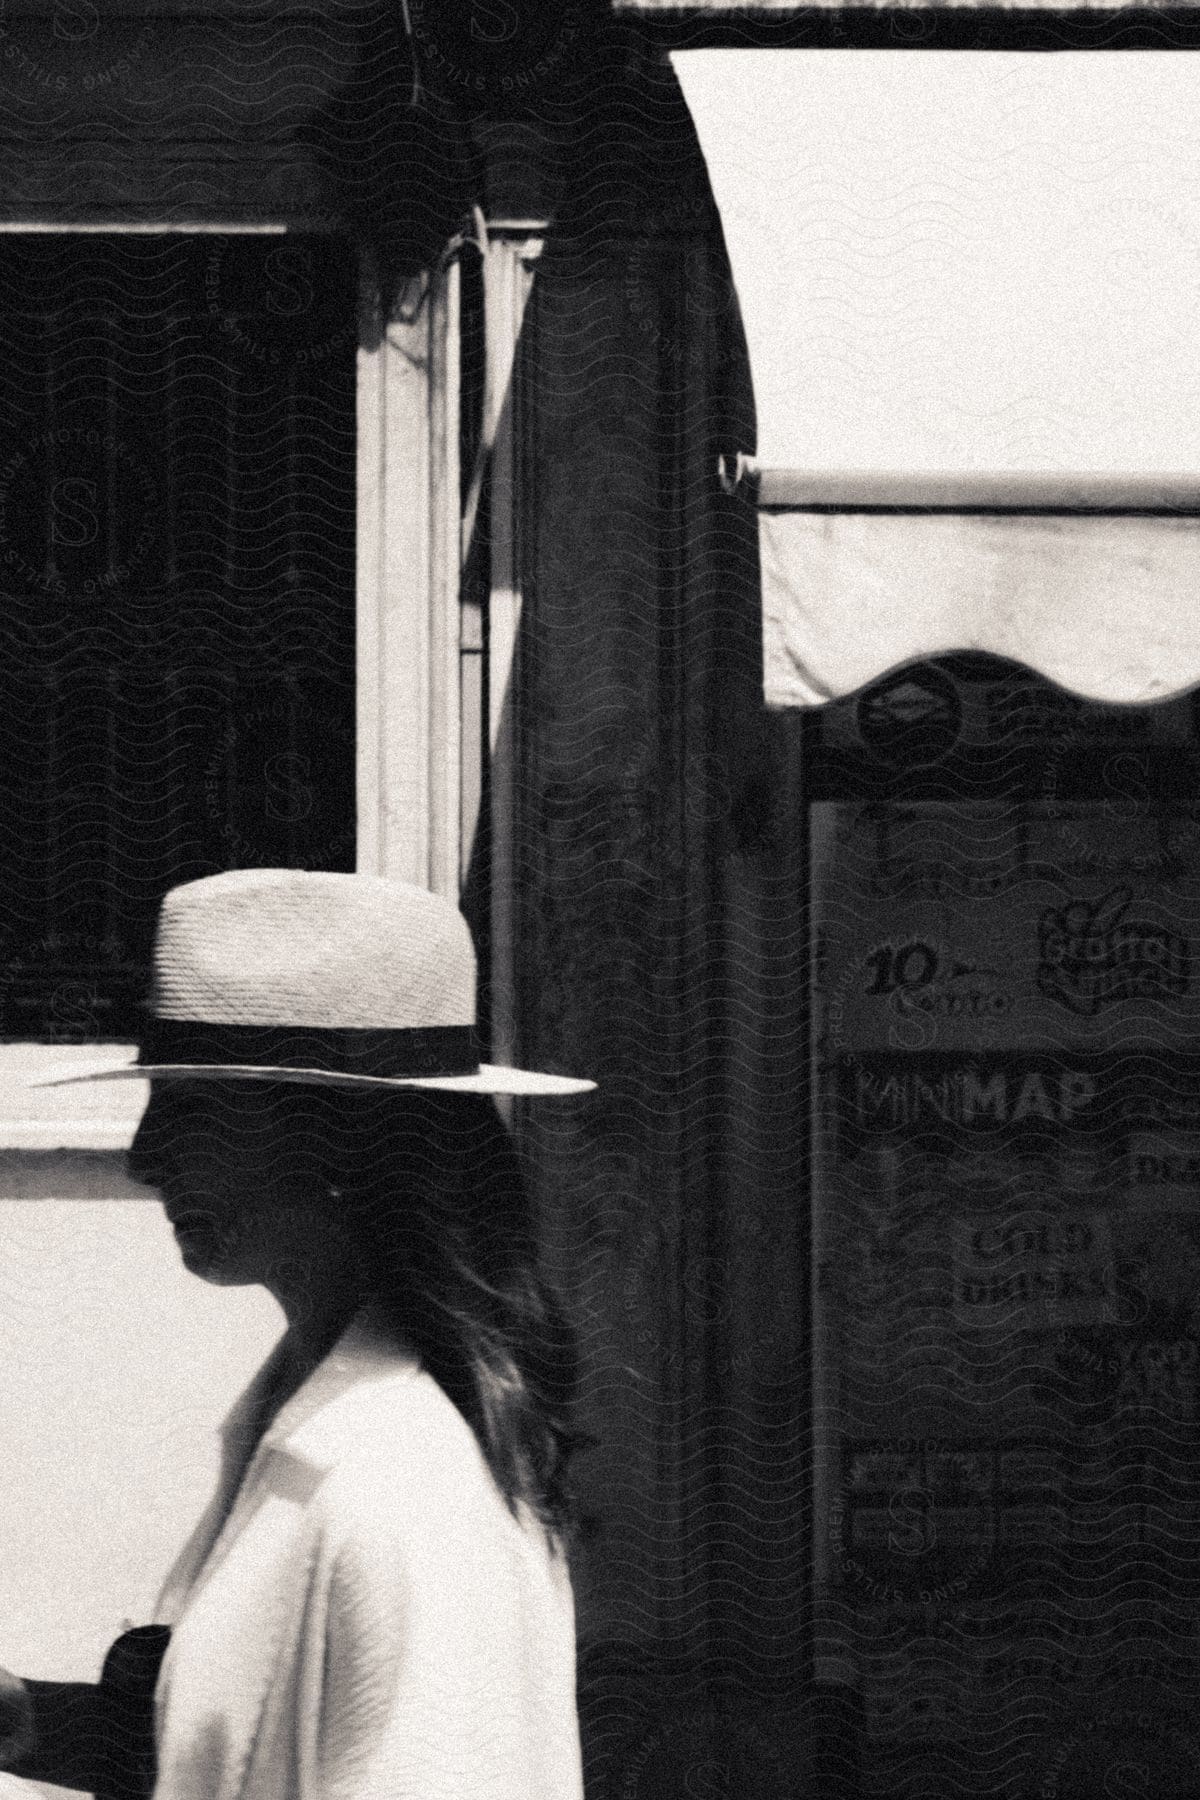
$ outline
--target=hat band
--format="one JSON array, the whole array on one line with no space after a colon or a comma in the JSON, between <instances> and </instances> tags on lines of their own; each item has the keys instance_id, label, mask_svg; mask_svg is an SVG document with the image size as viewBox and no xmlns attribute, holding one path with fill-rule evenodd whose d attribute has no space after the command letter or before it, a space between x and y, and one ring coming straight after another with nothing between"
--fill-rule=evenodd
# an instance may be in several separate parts
<instances>
[{"instance_id":1,"label":"hat band","mask_svg":"<svg viewBox=\"0 0 1200 1800\"><path fill-rule=\"evenodd\" d=\"M138 1061L147 1065L168 1064L316 1069L339 1074L379 1077L436 1077L476 1073L480 1065L479 1042L473 1025L417 1028L363 1028L236 1024L151 1018L142 1035Z\"/></svg>"}]
</instances>

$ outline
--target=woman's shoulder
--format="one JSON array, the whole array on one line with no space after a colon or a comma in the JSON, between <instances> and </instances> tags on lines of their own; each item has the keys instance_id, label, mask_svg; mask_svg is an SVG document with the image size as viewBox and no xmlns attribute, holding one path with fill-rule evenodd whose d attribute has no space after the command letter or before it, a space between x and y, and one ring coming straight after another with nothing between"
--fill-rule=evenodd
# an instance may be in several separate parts
<instances>
[{"instance_id":1,"label":"woman's shoulder","mask_svg":"<svg viewBox=\"0 0 1200 1800\"><path fill-rule=\"evenodd\" d=\"M325 1501L370 1510L381 1490L420 1511L444 1505L446 1491L454 1491L460 1506L472 1496L490 1495L491 1480L473 1431L433 1377L413 1360L398 1360L395 1367L352 1383L307 1421L300 1450L324 1472Z\"/></svg>"},{"instance_id":2,"label":"woman's shoulder","mask_svg":"<svg viewBox=\"0 0 1200 1800\"><path fill-rule=\"evenodd\" d=\"M487 1570L498 1588L515 1577L541 1585L549 1574L550 1546L540 1525L509 1508L488 1467L472 1430L432 1377L421 1371L346 1400L337 1421L336 1446L312 1501L319 1535L332 1556L348 1555L353 1564L400 1576L404 1567L417 1568L425 1581L440 1569L450 1585Z\"/></svg>"},{"instance_id":3,"label":"woman's shoulder","mask_svg":"<svg viewBox=\"0 0 1200 1800\"><path fill-rule=\"evenodd\" d=\"M357 1333L347 1355L343 1341L338 1376L315 1390L319 1401L276 1448L305 1467L306 1477L295 1491L305 1493L322 1537L392 1541L399 1532L408 1545L453 1545L490 1543L496 1552L526 1554L527 1526L507 1507L468 1422L408 1345L376 1338L369 1341Z\"/></svg>"},{"instance_id":4,"label":"woman's shoulder","mask_svg":"<svg viewBox=\"0 0 1200 1800\"><path fill-rule=\"evenodd\" d=\"M369 1459L374 1446L394 1440L396 1433L439 1433L450 1438L456 1437L458 1415L435 1382L426 1374L414 1346L367 1307L355 1316L331 1350L282 1409L269 1435L274 1448L320 1471L353 1456Z\"/></svg>"},{"instance_id":5,"label":"woman's shoulder","mask_svg":"<svg viewBox=\"0 0 1200 1800\"><path fill-rule=\"evenodd\" d=\"M364 1466L378 1458L390 1462L400 1445L435 1447L445 1455L469 1456L478 1449L468 1424L437 1382L418 1361L401 1361L390 1373L349 1386L326 1420L330 1444L337 1444L340 1460L352 1460Z\"/></svg>"}]
</instances>

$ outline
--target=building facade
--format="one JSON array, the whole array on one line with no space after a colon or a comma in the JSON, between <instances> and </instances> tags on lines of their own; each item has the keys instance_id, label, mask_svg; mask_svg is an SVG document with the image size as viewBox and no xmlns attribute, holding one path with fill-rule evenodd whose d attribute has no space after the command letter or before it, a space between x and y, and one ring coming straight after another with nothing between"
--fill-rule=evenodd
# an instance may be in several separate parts
<instances>
[{"instance_id":1,"label":"building facade","mask_svg":"<svg viewBox=\"0 0 1200 1800\"><path fill-rule=\"evenodd\" d=\"M252 862L375 869L461 895L481 948L481 1013L494 1054L595 1076L597 1100L514 1121L532 1168L545 1256L579 1323L583 1353L581 1492L593 1524L578 1567L582 1704L593 1791L651 1792L729 1751L767 1793L800 1754L792 1733L805 1659L803 1236L797 1204L804 950L792 924L798 863L781 816L776 734L762 713L754 519L716 478L749 401L736 307L696 138L663 53L634 26L580 0L521 19L375 7L134 3L116 9L15 3L1 20L0 269L12 378L6 432L13 752L5 986L3 1205L12 1258L7 1421L19 1478L8 1509L10 1664L85 1678L123 1621L144 1617L178 1534L204 1499L211 1428L278 1328L265 1300L189 1291L154 1210L120 1172L138 1101L121 1090L25 1090L25 1070L126 1053L156 895L174 880Z\"/></svg>"}]
</instances>

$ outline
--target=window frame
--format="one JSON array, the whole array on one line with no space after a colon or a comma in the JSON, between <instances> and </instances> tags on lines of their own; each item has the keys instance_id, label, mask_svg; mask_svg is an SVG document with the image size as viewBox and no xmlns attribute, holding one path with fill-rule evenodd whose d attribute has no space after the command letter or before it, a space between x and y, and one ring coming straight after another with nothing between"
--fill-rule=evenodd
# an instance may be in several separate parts
<instances>
[{"instance_id":1,"label":"window frame","mask_svg":"<svg viewBox=\"0 0 1200 1800\"><path fill-rule=\"evenodd\" d=\"M406 287L385 324L376 272L367 253L360 254L357 372L356 724L357 866L360 871L411 881L457 899L463 860L459 597L460 527L458 452L460 279L455 256ZM52 1044L29 1040L0 1044L0 1151L124 1151L147 1098L144 1084L132 1080L31 1088L30 1077L58 1081L82 1070L123 1065L135 1054L131 1043ZM143 219L0 223L0 233L279 235L315 228L303 218L225 223Z\"/></svg>"}]
</instances>

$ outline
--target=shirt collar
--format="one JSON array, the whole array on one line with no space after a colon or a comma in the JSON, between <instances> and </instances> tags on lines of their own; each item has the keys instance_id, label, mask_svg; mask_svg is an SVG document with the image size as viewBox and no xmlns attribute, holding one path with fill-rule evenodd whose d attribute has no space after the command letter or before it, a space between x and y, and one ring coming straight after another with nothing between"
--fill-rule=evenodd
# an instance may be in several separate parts
<instances>
[{"instance_id":1,"label":"shirt collar","mask_svg":"<svg viewBox=\"0 0 1200 1800\"><path fill-rule=\"evenodd\" d=\"M420 1370L420 1360L413 1346L387 1321L375 1304L362 1307L347 1324L332 1347L280 1409L262 1438L260 1449L281 1451L323 1464L332 1447L329 1412L351 1389ZM228 1415L220 1430L227 1444L244 1431L280 1363L286 1339L282 1339Z\"/></svg>"}]
</instances>

